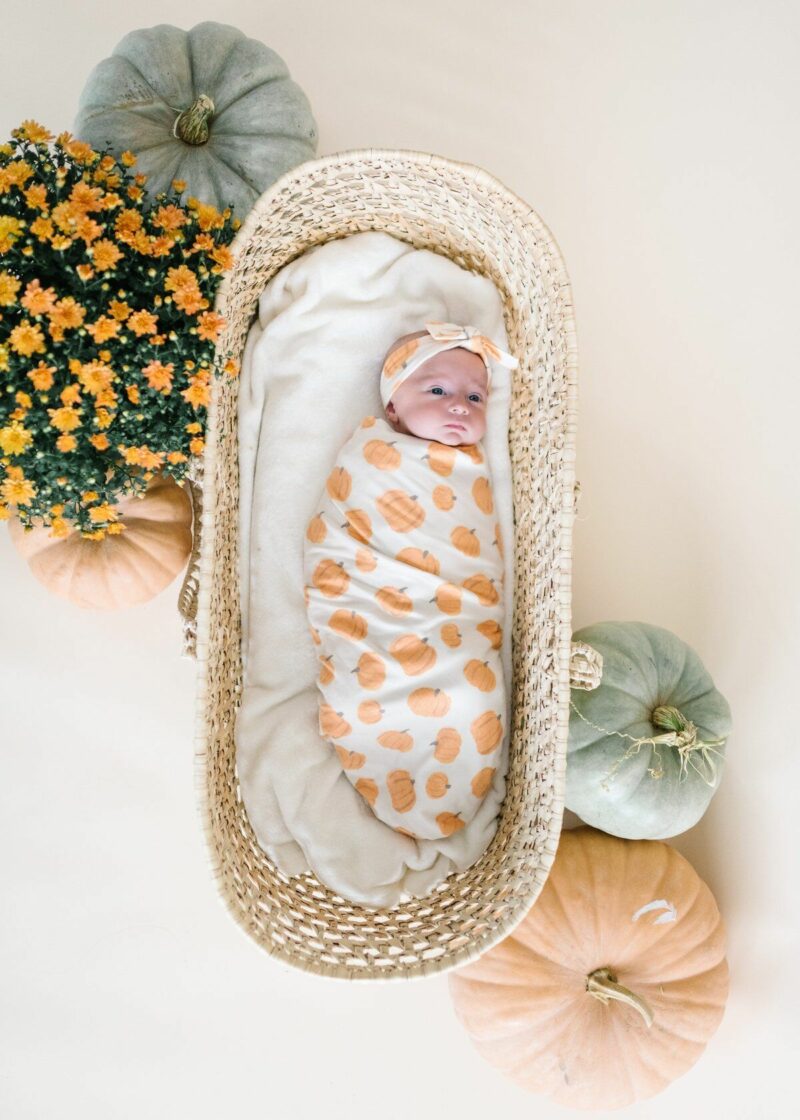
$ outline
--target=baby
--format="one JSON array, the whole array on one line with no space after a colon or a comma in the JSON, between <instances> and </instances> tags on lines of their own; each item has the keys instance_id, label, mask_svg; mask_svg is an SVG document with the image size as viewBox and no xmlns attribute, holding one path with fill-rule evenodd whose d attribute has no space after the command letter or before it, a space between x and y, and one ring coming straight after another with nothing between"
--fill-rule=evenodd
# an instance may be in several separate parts
<instances>
[{"instance_id":1,"label":"baby","mask_svg":"<svg viewBox=\"0 0 800 1120\"><path fill-rule=\"evenodd\" d=\"M305 595L312 637L319 649L319 732L333 744L344 772L379 820L418 840L452 835L470 822L492 784L506 726L505 693L501 656L503 617L503 552L487 463L480 442L485 434L492 361L514 369L518 361L473 327L429 321L423 329L397 339L388 350L381 370L380 391L386 418L366 416L340 452L307 531L304 546Z\"/></svg>"}]
</instances>

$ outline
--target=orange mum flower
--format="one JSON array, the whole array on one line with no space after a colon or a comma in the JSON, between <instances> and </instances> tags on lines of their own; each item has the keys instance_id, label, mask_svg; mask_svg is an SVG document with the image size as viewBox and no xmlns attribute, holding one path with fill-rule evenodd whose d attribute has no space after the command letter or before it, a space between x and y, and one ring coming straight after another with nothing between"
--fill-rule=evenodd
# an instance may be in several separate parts
<instances>
[{"instance_id":1,"label":"orange mum flower","mask_svg":"<svg viewBox=\"0 0 800 1120\"><path fill-rule=\"evenodd\" d=\"M53 134L43 126L31 119L25 119L17 129L12 130L12 136L22 140L27 140L34 144L45 143L53 139Z\"/></svg>"},{"instance_id":2,"label":"orange mum flower","mask_svg":"<svg viewBox=\"0 0 800 1120\"><path fill-rule=\"evenodd\" d=\"M188 389L183 390L181 394L186 401L191 404L196 409L200 407L207 407L210 401L210 386L195 379L193 379Z\"/></svg>"},{"instance_id":3,"label":"orange mum flower","mask_svg":"<svg viewBox=\"0 0 800 1120\"><path fill-rule=\"evenodd\" d=\"M125 390L126 394L131 403L138 404L140 400L140 395L138 386L134 385L126 385Z\"/></svg>"},{"instance_id":4,"label":"orange mum flower","mask_svg":"<svg viewBox=\"0 0 800 1120\"><path fill-rule=\"evenodd\" d=\"M217 263L218 267L212 271L219 272L227 270L233 266L234 261L234 257L228 246L217 246L210 254L211 258Z\"/></svg>"},{"instance_id":5,"label":"orange mum flower","mask_svg":"<svg viewBox=\"0 0 800 1120\"><path fill-rule=\"evenodd\" d=\"M43 289L39 280L35 279L28 283L24 295L21 300L22 305L33 315L49 314L53 310L56 300L55 290L51 287Z\"/></svg>"},{"instance_id":6,"label":"orange mum flower","mask_svg":"<svg viewBox=\"0 0 800 1120\"><path fill-rule=\"evenodd\" d=\"M123 255L120 249L111 241L106 238L96 242L89 251L93 257L95 268L99 271L106 271L114 268Z\"/></svg>"},{"instance_id":7,"label":"orange mum flower","mask_svg":"<svg viewBox=\"0 0 800 1120\"><path fill-rule=\"evenodd\" d=\"M85 181L80 181L73 186L69 196L70 201L77 212L84 214L103 209L103 193L101 189L96 187L91 187Z\"/></svg>"},{"instance_id":8,"label":"orange mum flower","mask_svg":"<svg viewBox=\"0 0 800 1120\"><path fill-rule=\"evenodd\" d=\"M108 449L109 445L108 437L104 434L96 434L89 437L89 442L99 451L103 451Z\"/></svg>"},{"instance_id":9,"label":"orange mum flower","mask_svg":"<svg viewBox=\"0 0 800 1120\"><path fill-rule=\"evenodd\" d=\"M82 425L81 419L76 410L69 407L64 407L57 409L46 409L50 417L50 425L58 430L62 432L69 432Z\"/></svg>"},{"instance_id":10,"label":"orange mum flower","mask_svg":"<svg viewBox=\"0 0 800 1120\"><path fill-rule=\"evenodd\" d=\"M0 271L0 306L11 306L16 300L16 296L22 283L6 271Z\"/></svg>"},{"instance_id":11,"label":"orange mum flower","mask_svg":"<svg viewBox=\"0 0 800 1120\"><path fill-rule=\"evenodd\" d=\"M66 434L59 437L56 441L56 446L59 451L64 452L70 452L75 450L77 446L77 441L74 436Z\"/></svg>"},{"instance_id":12,"label":"orange mum flower","mask_svg":"<svg viewBox=\"0 0 800 1120\"><path fill-rule=\"evenodd\" d=\"M92 278L95 274L94 270L91 266L84 264L76 266L76 271L81 280L86 282Z\"/></svg>"},{"instance_id":13,"label":"orange mum flower","mask_svg":"<svg viewBox=\"0 0 800 1120\"><path fill-rule=\"evenodd\" d=\"M50 218L40 217L30 224L30 230L39 241L44 242L52 238L54 231L54 226Z\"/></svg>"},{"instance_id":14,"label":"orange mum flower","mask_svg":"<svg viewBox=\"0 0 800 1120\"><path fill-rule=\"evenodd\" d=\"M35 353L43 353L45 349L44 338L39 324L33 324L28 320L22 320L11 332L9 338L9 344L14 351L23 356L28 357Z\"/></svg>"},{"instance_id":15,"label":"orange mum flower","mask_svg":"<svg viewBox=\"0 0 800 1120\"><path fill-rule=\"evenodd\" d=\"M154 360L144 367L142 371L146 378L150 387L167 395L171 392L174 367L171 363L166 365Z\"/></svg>"},{"instance_id":16,"label":"orange mum flower","mask_svg":"<svg viewBox=\"0 0 800 1120\"><path fill-rule=\"evenodd\" d=\"M109 305L109 310L112 316L117 320L122 321L126 320L131 313L131 309L126 302L113 299Z\"/></svg>"},{"instance_id":17,"label":"orange mum flower","mask_svg":"<svg viewBox=\"0 0 800 1120\"><path fill-rule=\"evenodd\" d=\"M53 340L60 341L63 337L64 330L78 328L84 321L86 314L85 309L75 301L73 297L65 297L56 303L54 308L49 314L49 330Z\"/></svg>"},{"instance_id":18,"label":"orange mum flower","mask_svg":"<svg viewBox=\"0 0 800 1120\"><path fill-rule=\"evenodd\" d=\"M22 476L22 471L18 468L7 468L7 477L0 485L0 497L10 505L28 505L36 495L36 486Z\"/></svg>"},{"instance_id":19,"label":"orange mum flower","mask_svg":"<svg viewBox=\"0 0 800 1120\"><path fill-rule=\"evenodd\" d=\"M28 376L32 381L35 388L41 392L45 392L51 388L53 383L53 375L56 371L56 367L46 365L40 361L37 367L32 370L28 371Z\"/></svg>"},{"instance_id":20,"label":"orange mum flower","mask_svg":"<svg viewBox=\"0 0 800 1120\"><path fill-rule=\"evenodd\" d=\"M106 341L115 338L119 331L119 324L112 319L102 315L94 324L87 325L86 329L97 345Z\"/></svg>"},{"instance_id":21,"label":"orange mum flower","mask_svg":"<svg viewBox=\"0 0 800 1120\"><path fill-rule=\"evenodd\" d=\"M155 333L157 329L157 318L151 313L145 310L140 310L133 313L128 320L127 325L137 336L147 335L151 335Z\"/></svg>"},{"instance_id":22,"label":"orange mum flower","mask_svg":"<svg viewBox=\"0 0 800 1120\"><path fill-rule=\"evenodd\" d=\"M82 365L78 376L81 383L88 392L99 399L102 393L109 388L114 377L114 371L102 362L92 361Z\"/></svg>"},{"instance_id":23,"label":"orange mum flower","mask_svg":"<svg viewBox=\"0 0 800 1120\"><path fill-rule=\"evenodd\" d=\"M81 392L80 385L74 383L64 389L60 394L60 399L65 406L68 406L78 402L81 396Z\"/></svg>"},{"instance_id":24,"label":"orange mum flower","mask_svg":"<svg viewBox=\"0 0 800 1120\"><path fill-rule=\"evenodd\" d=\"M44 184L34 184L27 189L24 194L28 207L32 209L47 210L47 192Z\"/></svg>"},{"instance_id":25,"label":"orange mum flower","mask_svg":"<svg viewBox=\"0 0 800 1120\"><path fill-rule=\"evenodd\" d=\"M168 232L177 230L183 227L188 221L188 215L181 209L172 204L158 208L152 218L152 222L154 226Z\"/></svg>"},{"instance_id":26,"label":"orange mum flower","mask_svg":"<svg viewBox=\"0 0 800 1120\"><path fill-rule=\"evenodd\" d=\"M198 336L202 339L215 343L218 339L220 331L225 325L225 319L220 315L212 311L206 311L199 317L197 330Z\"/></svg>"}]
</instances>

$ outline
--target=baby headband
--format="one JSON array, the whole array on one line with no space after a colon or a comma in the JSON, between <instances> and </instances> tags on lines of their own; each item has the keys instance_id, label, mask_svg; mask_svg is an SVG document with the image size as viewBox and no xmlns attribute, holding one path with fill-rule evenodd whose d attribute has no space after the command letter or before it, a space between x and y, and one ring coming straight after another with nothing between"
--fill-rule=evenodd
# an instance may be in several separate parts
<instances>
[{"instance_id":1,"label":"baby headband","mask_svg":"<svg viewBox=\"0 0 800 1120\"><path fill-rule=\"evenodd\" d=\"M487 370L488 385L491 384L491 359L513 370L519 364L516 358L502 350L476 327L436 321L423 324L429 335L407 340L391 352L382 367L380 383L381 398L385 408L392 395L403 382L428 359L439 353L452 348L462 347L478 354L483 360Z\"/></svg>"}]
</instances>

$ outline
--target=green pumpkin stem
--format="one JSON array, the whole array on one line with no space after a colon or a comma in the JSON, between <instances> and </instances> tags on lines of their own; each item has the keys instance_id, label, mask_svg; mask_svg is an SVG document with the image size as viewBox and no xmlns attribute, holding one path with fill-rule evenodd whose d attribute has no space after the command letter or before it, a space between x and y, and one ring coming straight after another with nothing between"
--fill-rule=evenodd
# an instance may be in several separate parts
<instances>
[{"instance_id":1,"label":"green pumpkin stem","mask_svg":"<svg viewBox=\"0 0 800 1120\"><path fill-rule=\"evenodd\" d=\"M586 977L586 988L587 992L607 1005L611 999L620 1001L634 1008L641 1014L648 1028L652 1026L655 1017L653 1012L645 1000L628 989L617 983L617 978L609 967L603 967L595 970Z\"/></svg>"},{"instance_id":2,"label":"green pumpkin stem","mask_svg":"<svg viewBox=\"0 0 800 1120\"><path fill-rule=\"evenodd\" d=\"M209 124L215 110L214 101L206 95L200 95L191 106L181 112L176 119L173 128L174 135L179 139L190 145L197 146L207 143L210 133Z\"/></svg>"}]
</instances>

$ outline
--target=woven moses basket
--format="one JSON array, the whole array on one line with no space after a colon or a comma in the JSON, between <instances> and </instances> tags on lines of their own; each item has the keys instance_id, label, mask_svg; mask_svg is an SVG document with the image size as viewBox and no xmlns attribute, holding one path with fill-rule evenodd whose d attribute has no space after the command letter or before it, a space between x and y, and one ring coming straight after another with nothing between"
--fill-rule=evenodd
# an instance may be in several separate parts
<instances>
[{"instance_id":1,"label":"woven moses basket","mask_svg":"<svg viewBox=\"0 0 800 1120\"><path fill-rule=\"evenodd\" d=\"M308 162L282 177L255 205L236 237L236 263L220 290L216 306L228 323L216 353L219 367L230 357L240 360L264 285L285 265L315 245L361 231L381 230L418 248L432 250L492 280L502 296L509 348L521 363L513 375L509 430L515 528L512 731L506 796L497 832L481 859L466 872L455 873L426 896L386 910L360 906L343 899L310 874L287 879L259 847L240 796L235 763L234 727L242 686L237 518L238 514L237 379L223 376L213 384L205 455L194 472L195 548L179 602L185 620L186 650L198 659L197 775L204 825L218 889L238 924L266 951L287 963L316 974L347 979L401 979L438 974L474 959L512 931L539 895L554 857L562 822L570 685L592 688L599 682L599 659L590 648L571 644L571 538L578 487L575 481L576 350L569 281L553 238L533 210L480 168L413 151L356 150Z\"/></svg>"}]
</instances>

